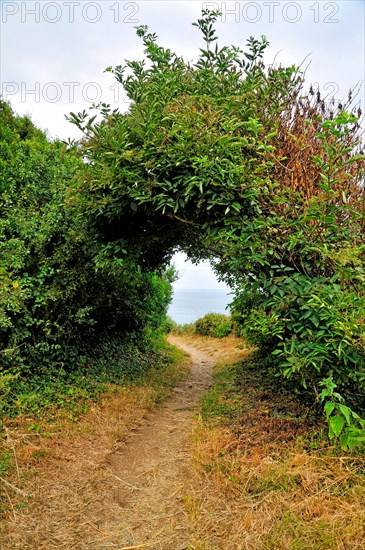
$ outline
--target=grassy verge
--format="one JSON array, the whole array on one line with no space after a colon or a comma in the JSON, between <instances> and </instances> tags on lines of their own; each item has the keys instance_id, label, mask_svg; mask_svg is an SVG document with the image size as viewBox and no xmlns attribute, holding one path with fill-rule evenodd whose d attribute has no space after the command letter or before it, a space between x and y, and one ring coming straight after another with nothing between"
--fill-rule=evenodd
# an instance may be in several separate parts
<instances>
[{"instance_id":1,"label":"grassy verge","mask_svg":"<svg viewBox=\"0 0 365 550\"><path fill-rule=\"evenodd\" d=\"M58 385L56 380L42 392L42 388L38 388L39 402L35 399L19 410L18 416L11 415L3 416L0 437L0 514L4 520L0 529L0 539L5 541L7 536L13 537L9 548L17 547L15 521L21 523L21 517L44 498L44 489L54 486L54 475L58 476L60 494L53 488L55 498L66 506L68 486L72 495L77 494L79 485L87 479L91 480L117 443L127 436L130 431L136 427L149 410L166 397L177 382L185 377L189 371L188 360L181 351L168 345L163 338L158 338L145 354L135 349L134 356L126 356L114 349L115 355L108 355L108 373L106 364L95 373L96 366L89 369L89 373L78 373L73 380L61 380ZM84 501L83 491L79 490L80 507ZM122 364L137 368L121 371ZM72 468L64 468L71 461ZM107 381L108 374L112 381ZM29 547L24 543L22 548Z\"/></svg>"},{"instance_id":2,"label":"grassy verge","mask_svg":"<svg viewBox=\"0 0 365 550\"><path fill-rule=\"evenodd\" d=\"M195 345L212 351L218 361L215 370L213 387L204 396L201 402L201 411L193 432L193 453L196 473L185 498L185 505L196 534L191 548L206 550L215 548L234 549L365 549L365 456L354 453L346 453L330 446L326 436L327 428L321 423L312 404L304 404L296 398L292 388L284 386L278 391L278 381L272 377L267 359L254 352L237 361L230 360L225 346L225 358L219 362L219 342L213 339L199 339L195 338Z\"/></svg>"},{"instance_id":3,"label":"grassy verge","mask_svg":"<svg viewBox=\"0 0 365 550\"><path fill-rule=\"evenodd\" d=\"M0 382L1 399L0 404L0 416L8 418L26 415L49 419L61 412L75 420L87 411L90 403L99 399L113 384L120 386L142 383L150 375L151 371L163 368L171 362L171 351L166 348L164 336L159 333L147 334L136 343L115 337L99 344L94 349L85 351L85 355L78 354L67 368L62 363L58 368L54 366L43 372L19 375L6 375L1 377Z\"/></svg>"}]
</instances>

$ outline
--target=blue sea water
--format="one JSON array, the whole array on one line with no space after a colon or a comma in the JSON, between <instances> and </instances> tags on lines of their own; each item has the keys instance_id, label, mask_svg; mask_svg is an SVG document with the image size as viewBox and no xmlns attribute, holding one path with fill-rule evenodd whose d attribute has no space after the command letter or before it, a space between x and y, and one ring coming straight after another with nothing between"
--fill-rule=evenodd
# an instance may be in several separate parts
<instances>
[{"instance_id":1,"label":"blue sea water","mask_svg":"<svg viewBox=\"0 0 365 550\"><path fill-rule=\"evenodd\" d=\"M172 302L169 307L168 314L176 323L181 324L193 322L206 314L211 312L229 314L230 312L226 307L232 300L232 296L224 289L175 289Z\"/></svg>"}]
</instances>

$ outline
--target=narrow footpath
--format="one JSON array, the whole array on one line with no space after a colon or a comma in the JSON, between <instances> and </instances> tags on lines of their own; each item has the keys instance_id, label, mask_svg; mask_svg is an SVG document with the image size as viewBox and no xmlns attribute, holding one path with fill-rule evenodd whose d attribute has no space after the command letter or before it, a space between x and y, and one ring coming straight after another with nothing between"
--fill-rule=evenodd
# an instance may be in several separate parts
<instances>
[{"instance_id":1,"label":"narrow footpath","mask_svg":"<svg viewBox=\"0 0 365 550\"><path fill-rule=\"evenodd\" d=\"M169 342L179 347L189 354L192 359L191 372L188 378L174 389L173 396L169 398L161 408L148 415L141 425L118 448L108 459L105 469L105 476L100 484L99 505L91 504L87 514L91 524L97 527L88 543L90 549L112 548L125 549L143 548L150 549L176 550L188 548L190 533L184 506L184 481L189 478L192 466L190 458L189 437L192 427L192 420L202 393L211 385L213 360L205 353L187 345L178 336L169 336Z\"/></svg>"}]
</instances>

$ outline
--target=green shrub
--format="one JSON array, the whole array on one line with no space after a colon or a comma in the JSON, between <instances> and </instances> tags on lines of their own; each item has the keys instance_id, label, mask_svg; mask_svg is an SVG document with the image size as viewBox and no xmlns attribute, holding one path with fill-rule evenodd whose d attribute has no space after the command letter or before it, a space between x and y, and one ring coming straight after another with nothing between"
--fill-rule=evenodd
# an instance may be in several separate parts
<instances>
[{"instance_id":1,"label":"green shrub","mask_svg":"<svg viewBox=\"0 0 365 550\"><path fill-rule=\"evenodd\" d=\"M198 334L200 334L217 338L222 338L229 335L232 331L232 318L223 314L215 313L209 313L195 322L195 329Z\"/></svg>"},{"instance_id":2,"label":"green shrub","mask_svg":"<svg viewBox=\"0 0 365 550\"><path fill-rule=\"evenodd\" d=\"M330 426L329 437L340 437L344 448L365 437L364 399L365 249L364 173L365 169L360 120L362 109L354 110L352 91L346 100L334 107L311 88L306 92L304 76L298 67L265 67L263 59L269 41L264 37L247 39L248 53L235 46L218 47L214 25L220 13L205 10L195 25L201 32L206 45L193 67L170 50L158 45L156 35L143 25L136 29L142 40L146 59L108 68L123 87L132 104L127 115L101 105L101 122L85 112L69 117L85 134L83 153L87 161L75 188L75 199L89 224L96 228L99 240L115 257L122 246L122 260L130 258L145 270L162 268L175 250L185 250L193 261L211 259L219 278L230 285L235 295L233 315L237 330L269 356L277 367L277 374L294 381L303 393L311 391L315 399L322 402ZM197 332L221 337L229 330L224 322L215 329L208 320L195 323ZM10 252L22 257L23 249L12 242Z\"/></svg>"},{"instance_id":3,"label":"green shrub","mask_svg":"<svg viewBox=\"0 0 365 550\"><path fill-rule=\"evenodd\" d=\"M162 322L161 327L161 331L166 334L176 330L178 325L177 324L174 320L167 316L166 315L166 319Z\"/></svg>"},{"instance_id":4,"label":"green shrub","mask_svg":"<svg viewBox=\"0 0 365 550\"><path fill-rule=\"evenodd\" d=\"M279 374L294 381L323 403L332 439L340 436L343 448L365 440L364 394L365 390L365 232L364 189L365 157L362 150L360 111L354 111L352 91L347 100L334 107L311 89L306 94L303 75L298 67L264 67L263 56L268 44L266 38L247 40L248 53L234 46L211 48L217 38L213 26L220 13L205 10L197 23L206 44L194 66L156 43L157 37L144 26L136 28L147 58L110 68L132 102L127 114L100 103L100 118L85 111L69 117L85 134L78 146L66 148L62 143L50 141L25 118L14 117L6 104L0 104L0 337L3 369L11 375L32 376L70 368L84 345L89 350L116 333L130 337L162 325L171 296L172 273L165 270L175 250L185 250L193 261L211 258L217 274L235 290L234 318L240 332L271 356ZM231 318L211 313L195 323L196 332L221 338L232 330ZM2 383L6 393L13 379L8 378Z\"/></svg>"},{"instance_id":5,"label":"green shrub","mask_svg":"<svg viewBox=\"0 0 365 550\"><path fill-rule=\"evenodd\" d=\"M195 334L196 332L194 323L185 323L183 324L178 324L174 330L174 333L178 335L190 336Z\"/></svg>"},{"instance_id":6,"label":"green shrub","mask_svg":"<svg viewBox=\"0 0 365 550\"><path fill-rule=\"evenodd\" d=\"M120 385L126 385L140 381L147 377L151 371L164 368L170 360L170 353L160 332L150 330L145 334L139 332L134 335L113 335L90 348L79 349L80 355L76 357L71 369L66 369L59 365L58 371L52 366L46 371L39 374L33 371L30 376L11 375L7 373L0 374L0 416L9 417L14 417L20 414L32 414L40 417L50 415L58 409L68 411L72 416L76 417L87 410L89 404L108 389L110 383Z\"/></svg>"},{"instance_id":7,"label":"green shrub","mask_svg":"<svg viewBox=\"0 0 365 550\"><path fill-rule=\"evenodd\" d=\"M127 243L116 235L106 243L98 242L92 220L85 220L82 204L75 206L71 191L72 184L83 164L76 147L67 148L63 142L48 140L46 135L35 127L28 118L15 115L7 103L0 100L0 370L0 395L7 390L13 376L31 378L57 376L60 370L75 371L81 366L80 357L90 353L101 344L115 335L138 335L140 340L145 329L157 330L165 320L167 308L172 296L173 268L153 270L138 264L132 255L127 255Z\"/></svg>"}]
</instances>

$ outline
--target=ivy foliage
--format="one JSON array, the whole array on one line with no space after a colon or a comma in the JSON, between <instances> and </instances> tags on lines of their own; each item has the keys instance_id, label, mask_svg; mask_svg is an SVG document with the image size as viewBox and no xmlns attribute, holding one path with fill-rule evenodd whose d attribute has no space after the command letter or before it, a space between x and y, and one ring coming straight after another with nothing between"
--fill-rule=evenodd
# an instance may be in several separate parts
<instances>
[{"instance_id":1,"label":"ivy foliage","mask_svg":"<svg viewBox=\"0 0 365 550\"><path fill-rule=\"evenodd\" d=\"M144 47L145 59L108 69L123 87L132 104L126 114L100 105L101 118L72 112L69 119L85 132L82 153L87 160L69 198L102 244L97 254L100 265L118 257L122 265L131 259L144 269L156 269L167 264L176 248L184 249L194 261L210 257L219 276L235 290L234 317L244 335L271 354L279 376L290 377L324 404L330 427L330 437L342 436L343 447L364 442L365 369L364 304L364 156L360 148L359 113L351 110L352 91L344 104L327 103L313 88L305 91L303 75L298 67L265 67L263 57L268 44L266 38L247 40L247 52L236 46L219 47L214 26L219 12L204 11L196 25L202 34L205 43L195 64L188 63L169 49L158 46L157 37L144 26L136 28Z\"/></svg>"}]
</instances>

